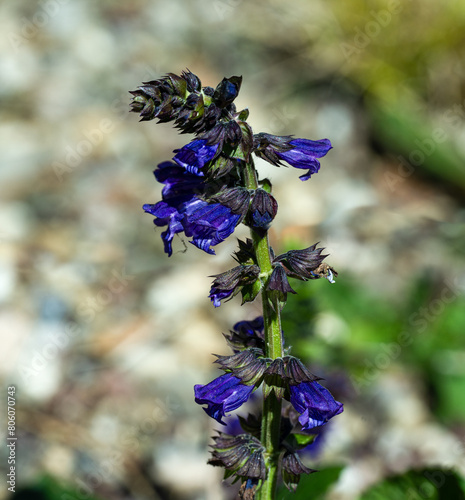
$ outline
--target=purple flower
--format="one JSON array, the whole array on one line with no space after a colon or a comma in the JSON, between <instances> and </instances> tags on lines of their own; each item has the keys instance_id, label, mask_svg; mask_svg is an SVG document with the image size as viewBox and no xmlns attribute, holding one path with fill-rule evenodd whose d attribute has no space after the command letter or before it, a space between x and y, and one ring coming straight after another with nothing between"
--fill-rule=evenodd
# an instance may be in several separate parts
<instances>
[{"instance_id":1,"label":"purple flower","mask_svg":"<svg viewBox=\"0 0 465 500\"><path fill-rule=\"evenodd\" d=\"M215 379L207 385L195 385L194 389L195 393L195 402L199 404L207 404L207 408L204 409L208 415L224 425L226 424L221 420L227 413L238 408L247 401L250 395L254 389L253 385L246 385L242 384L240 379L228 373Z\"/></svg>"},{"instance_id":2,"label":"purple flower","mask_svg":"<svg viewBox=\"0 0 465 500\"><path fill-rule=\"evenodd\" d=\"M308 169L307 173L299 177L303 181L308 180L311 176L313 174L318 172L320 168L320 162L316 159L325 156L332 147L331 143L328 139L324 139L316 141L305 139L293 139L288 144L289 146L293 146L293 148L286 151L277 151L276 154L280 159L285 161L295 168L304 169Z\"/></svg>"},{"instance_id":3,"label":"purple flower","mask_svg":"<svg viewBox=\"0 0 465 500\"><path fill-rule=\"evenodd\" d=\"M329 391L315 381L311 382L303 382L297 385L290 385L290 401L296 410L300 413L299 422L301 423L303 430L308 430L325 424L330 419L343 411L343 405L335 400Z\"/></svg>"},{"instance_id":4,"label":"purple flower","mask_svg":"<svg viewBox=\"0 0 465 500\"><path fill-rule=\"evenodd\" d=\"M176 154L173 159L178 165L186 169L190 173L200 176L204 176L204 174L201 170L203 166L214 158L218 148L218 144L208 145L206 140L202 139L198 139L191 142L182 148L173 151L178 154Z\"/></svg>"},{"instance_id":5,"label":"purple flower","mask_svg":"<svg viewBox=\"0 0 465 500\"><path fill-rule=\"evenodd\" d=\"M187 237L192 237L191 243L208 253L213 254L215 253L211 246L215 246L226 239L234 230L240 219L240 215L233 214L229 208L217 203L209 203L199 198L205 188L204 179L171 162L162 162L154 173L157 180L164 185L162 192L162 201L155 204L144 204L143 209L155 217L154 224L158 226L168 226L161 236L164 242L165 251L170 257L172 253L172 241L175 234L184 232Z\"/></svg>"},{"instance_id":6,"label":"purple flower","mask_svg":"<svg viewBox=\"0 0 465 500\"><path fill-rule=\"evenodd\" d=\"M186 236L192 236L191 243L209 254L215 254L214 250L210 248L224 241L234 230L240 219L240 215L232 213L230 209L218 203L211 204L200 199L196 199L184 205L184 211L185 217L183 225Z\"/></svg>"}]
</instances>

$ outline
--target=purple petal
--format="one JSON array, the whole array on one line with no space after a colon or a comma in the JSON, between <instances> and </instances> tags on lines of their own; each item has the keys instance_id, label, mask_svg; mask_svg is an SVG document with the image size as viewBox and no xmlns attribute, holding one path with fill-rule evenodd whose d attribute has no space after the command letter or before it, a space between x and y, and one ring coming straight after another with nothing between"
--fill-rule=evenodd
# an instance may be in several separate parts
<instances>
[{"instance_id":1,"label":"purple petal","mask_svg":"<svg viewBox=\"0 0 465 500\"><path fill-rule=\"evenodd\" d=\"M299 421L305 431L315 427L323 425L330 419L343 411L343 405L335 400L328 390L316 382L303 382L297 385L290 385L290 401L296 410L300 413Z\"/></svg>"},{"instance_id":2,"label":"purple petal","mask_svg":"<svg viewBox=\"0 0 465 500\"><path fill-rule=\"evenodd\" d=\"M184 168L191 173L202 177L205 174L200 169L213 158L218 148L218 144L211 145L207 145L207 140L199 139L193 141L182 148L174 151L176 154L173 159L178 165Z\"/></svg>"},{"instance_id":3,"label":"purple petal","mask_svg":"<svg viewBox=\"0 0 465 500\"><path fill-rule=\"evenodd\" d=\"M228 373L221 376L215 379L207 385L195 385L194 389L195 395L195 402L199 404L207 404L207 408L204 408L207 414L225 426L222 420L226 413L234 410L238 408L247 401L255 386L249 386L242 384L240 379Z\"/></svg>"},{"instance_id":4,"label":"purple petal","mask_svg":"<svg viewBox=\"0 0 465 500\"><path fill-rule=\"evenodd\" d=\"M295 139L289 142L289 144L295 147L289 151L277 152L277 155L292 166L301 169L308 169L308 172L300 177L301 180L308 180L311 176L313 174L318 172L320 168L320 162L316 159L325 156L332 147L331 143L328 139L324 139L317 141L313 141L306 139Z\"/></svg>"}]
</instances>

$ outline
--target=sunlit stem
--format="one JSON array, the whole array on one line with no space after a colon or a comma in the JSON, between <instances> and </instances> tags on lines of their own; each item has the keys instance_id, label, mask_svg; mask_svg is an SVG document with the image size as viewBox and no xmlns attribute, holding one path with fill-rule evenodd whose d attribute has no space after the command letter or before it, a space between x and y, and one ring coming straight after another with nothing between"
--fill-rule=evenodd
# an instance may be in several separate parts
<instances>
[{"instance_id":1,"label":"sunlit stem","mask_svg":"<svg viewBox=\"0 0 465 500\"><path fill-rule=\"evenodd\" d=\"M259 234L252 229L251 235L256 258L263 278L262 297L265 340L265 357L273 359L283 356L281 319L280 314L280 305L274 292L266 291L266 285L272 271L272 266L268 236L267 232ZM278 472L279 445L281 414L281 403L273 392L264 400L261 433L261 440L266 449L267 476L256 496L256 500L273 500L275 496ZM257 174L252 160L247 164L246 173L246 188L251 189L258 189Z\"/></svg>"}]
</instances>

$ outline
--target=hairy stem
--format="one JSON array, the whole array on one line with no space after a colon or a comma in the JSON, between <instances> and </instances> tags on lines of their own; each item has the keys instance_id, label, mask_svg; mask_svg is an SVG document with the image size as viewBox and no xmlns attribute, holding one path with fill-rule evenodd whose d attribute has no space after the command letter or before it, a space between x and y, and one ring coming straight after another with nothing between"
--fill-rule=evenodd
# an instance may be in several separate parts
<instances>
[{"instance_id":1,"label":"hairy stem","mask_svg":"<svg viewBox=\"0 0 465 500\"><path fill-rule=\"evenodd\" d=\"M266 284L272 272L272 267L268 234L260 235L252 229L251 233L253 244L263 283L262 295L265 341L265 356L272 359L283 356L280 309L277 299L272 292L266 291ZM275 496L278 472L279 443L281 415L281 403L273 392L264 400L262 420L261 440L266 449L267 476L256 496L257 500L273 500ZM258 189L257 174L253 162L247 163L246 174L246 188L251 189Z\"/></svg>"}]
</instances>

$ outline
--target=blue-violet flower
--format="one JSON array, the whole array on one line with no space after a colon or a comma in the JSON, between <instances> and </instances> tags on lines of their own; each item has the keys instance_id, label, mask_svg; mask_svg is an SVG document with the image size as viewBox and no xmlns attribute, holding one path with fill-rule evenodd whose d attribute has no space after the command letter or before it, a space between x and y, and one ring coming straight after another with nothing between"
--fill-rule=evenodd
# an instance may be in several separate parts
<instances>
[{"instance_id":1,"label":"blue-violet flower","mask_svg":"<svg viewBox=\"0 0 465 500\"><path fill-rule=\"evenodd\" d=\"M328 390L315 381L311 382L303 382L299 384L290 386L290 401L296 410L300 413L299 422L301 423L303 430L308 430L318 426L324 425L329 419L343 411L343 404L336 401Z\"/></svg>"},{"instance_id":2,"label":"blue-violet flower","mask_svg":"<svg viewBox=\"0 0 465 500\"><path fill-rule=\"evenodd\" d=\"M226 239L234 230L240 219L240 215L234 214L229 208L217 203L209 203L199 198L205 187L202 178L171 162L162 162L154 173L157 180L165 185L162 191L162 201L155 204L144 204L143 209L155 217L154 224L158 226L168 226L167 230L162 233L166 254L172 255L172 241L175 234L182 232L188 237L192 237L191 243L210 254L215 253L211 246L215 246Z\"/></svg>"},{"instance_id":3,"label":"blue-violet flower","mask_svg":"<svg viewBox=\"0 0 465 500\"><path fill-rule=\"evenodd\" d=\"M277 151L276 153L279 158L285 161L295 168L304 169L308 169L307 173L299 177L303 181L308 180L311 176L313 174L318 172L320 168L320 162L316 159L325 156L332 147L331 142L327 139L315 141L300 138L291 140L288 144L294 148L286 151Z\"/></svg>"},{"instance_id":4,"label":"blue-violet flower","mask_svg":"<svg viewBox=\"0 0 465 500\"><path fill-rule=\"evenodd\" d=\"M191 142L182 148L174 150L176 154L173 159L178 165L184 168L189 172L201 176L205 175L201 170L203 166L214 158L218 148L218 144L208 145L206 139L198 139Z\"/></svg>"},{"instance_id":5,"label":"blue-violet flower","mask_svg":"<svg viewBox=\"0 0 465 500\"><path fill-rule=\"evenodd\" d=\"M226 424L221 420L227 413L238 408L247 401L254 389L254 385L246 385L242 384L240 379L227 372L206 385L194 385L195 397L195 402L199 404L208 404L204 410L208 415L224 425Z\"/></svg>"}]
</instances>

